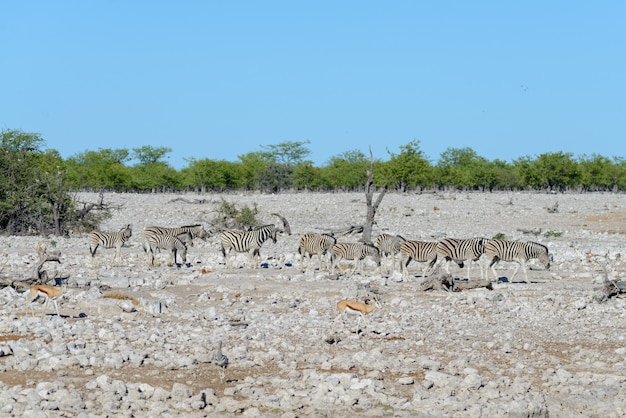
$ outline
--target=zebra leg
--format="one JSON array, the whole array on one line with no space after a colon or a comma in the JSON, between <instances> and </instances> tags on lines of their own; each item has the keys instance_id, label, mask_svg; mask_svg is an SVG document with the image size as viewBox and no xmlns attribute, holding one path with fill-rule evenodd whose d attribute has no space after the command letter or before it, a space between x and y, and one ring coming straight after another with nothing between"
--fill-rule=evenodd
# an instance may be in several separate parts
<instances>
[{"instance_id":1,"label":"zebra leg","mask_svg":"<svg viewBox=\"0 0 626 418\"><path fill-rule=\"evenodd\" d=\"M317 255L318 263L320 272L321 271L323 270L322 260L322 256L321 252L318 252Z\"/></svg>"},{"instance_id":2,"label":"zebra leg","mask_svg":"<svg viewBox=\"0 0 626 418\"><path fill-rule=\"evenodd\" d=\"M527 283L530 283L528 279L526 270L525 266L523 262L519 262L516 267L512 276L510 280L512 282L514 278L518 272L521 266L522 268L523 266L523 270L525 277L525 279Z\"/></svg>"},{"instance_id":3,"label":"zebra leg","mask_svg":"<svg viewBox=\"0 0 626 418\"><path fill-rule=\"evenodd\" d=\"M341 265L339 265L340 260L341 262L341 257L337 255L333 255L332 257L331 255L332 265L330 270L330 274L335 274L335 268L336 266L339 271L339 273L343 274L343 270L341 269Z\"/></svg>"},{"instance_id":4,"label":"zebra leg","mask_svg":"<svg viewBox=\"0 0 626 418\"><path fill-rule=\"evenodd\" d=\"M300 258L300 270L301 272L305 272L306 270L304 266L305 265L304 260L305 260L306 252L301 252L299 248Z\"/></svg>"},{"instance_id":5,"label":"zebra leg","mask_svg":"<svg viewBox=\"0 0 626 418\"><path fill-rule=\"evenodd\" d=\"M121 263L121 245L117 245L116 247L116 251L113 257L113 258L112 262L114 266L115 264L115 260L118 259Z\"/></svg>"},{"instance_id":6,"label":"zebra leg","mask_svg":"<svg viewBox=\"0 0 626 418\"><path fill-rule=\"evenodd\" d=\"M490 267L493 274L495 283L496 282L498 282L498 276L495 267L499 260L497 256L492 259L487 268L488 271Z\"/></svg>"},{"instance_id":7,"label":"zebra leg","mask_svg":"<svg viewBox=\"0 0 626 418\"><path fill-rule=\"evenodd\" d=\"M406 264L405 262L405 256L403 255L400 256L400 261L402 273L403 278L408 279L408 269L407 267L410 261L411 261L411 257L409 256L406 257L407 259Z\"/></svg>"},{"instance_id":8,"label":"zebra leg","mask_svg":"<svg viewBox=\"0 0 626 418\"><path fill-rule=\"evenodd\" d=\"M254 252L253 257L256 256L255 263L255 267L253 268L259 268L260 264L260 248L256 248Z\"/></svg>"}]
</instances>

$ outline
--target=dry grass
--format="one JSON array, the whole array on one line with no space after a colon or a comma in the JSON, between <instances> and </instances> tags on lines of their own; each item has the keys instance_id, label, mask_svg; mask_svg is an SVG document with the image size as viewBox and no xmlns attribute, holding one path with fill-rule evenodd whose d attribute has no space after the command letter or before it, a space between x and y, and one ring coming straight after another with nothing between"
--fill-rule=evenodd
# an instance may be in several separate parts
<instances>
[{"instance_id":1,"label":"dry grass","mask_svg":"<svg viewBox=\"0 0 626 418\"><path fill-rule=\"evenodd\" d=\"M114 291L116 292L110 292L101 296L104 298L120 300L127 300L131 302L135 306L139 305L139 301L136 299L130 296Z\"/></svg>"}]
</instances>

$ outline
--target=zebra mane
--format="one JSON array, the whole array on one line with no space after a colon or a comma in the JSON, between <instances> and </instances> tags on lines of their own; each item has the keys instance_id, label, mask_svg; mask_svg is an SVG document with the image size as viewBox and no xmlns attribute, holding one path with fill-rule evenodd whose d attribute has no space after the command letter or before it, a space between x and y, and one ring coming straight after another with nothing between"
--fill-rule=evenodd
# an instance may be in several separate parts
<instances>
[{"instance_id":1,"label":"zebra mane","mask_svg":"<svg viewBox=\"0 0 626 418\"><path fill-rule=\"evenodd\" d=\"M543 249L547 252L549 252L548 247L545 245L538 242L533 241L529 241L528 244L530 244L534 246L539 247Z\"/></svg>"}]
</instances>

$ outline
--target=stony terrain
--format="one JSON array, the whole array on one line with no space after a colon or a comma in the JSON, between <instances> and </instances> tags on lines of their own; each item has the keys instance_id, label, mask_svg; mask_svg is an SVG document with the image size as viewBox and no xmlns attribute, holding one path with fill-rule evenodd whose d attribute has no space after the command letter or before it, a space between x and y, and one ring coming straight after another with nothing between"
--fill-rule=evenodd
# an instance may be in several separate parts
<instances>
[{"instance_id":1,"label":"stony terrain","mask_svg":"<svg viewBox=\"0 0 626 418\"><path fill-rule=\"evenodd\" d=\"M100 249L92 261L85 234L68 237L0 237L2 277L32 278L38 241L62 253L61 262L45 265L55 277L70 276L68 288L59 303L59 317L51 304L42 320L43 304L35 304L35 317L27 312L24 295L10 288L0 289L0 416L275 416L548 417L626 417L626 299L599 300L597 286L604 278L623 279L626 274L623 252L626 229L626 195L617 194L443 193L386 195L379 209L374 237L381 231L416 239L487 237L503 234L508 239L536 240L548 246L555 260L548 272L535 261L530 264L530 284L525 283L521 273L511 282L513 263L498 265L499 280L491 291L484 288L455 293L419 291L422 266L412 262L408 281L397 272L382 276L371 260L362 274L332 276L326 271L310 270L302 274L297 249L301 232L337 230L364 223L365 201L363 193L311 194L271 195L161 195L107 194L104 201L123 205L102 228L115 231L130 223L134 232L120 262L112 264L113 249ZM277 224L276 211L289 221L293 235L279 235L277 244L267 242L261 250L262 269L225 268L217 234L204 241L196 239L188 254L189 267L167 266L167 254L160 253L160 267L148 267L141 248L143 227L150 225L175 226L202 222L208 229L222 198L240 207L257 205L261 222ZM331 329L338 300L345 298L362 299L375 291L382 296L382 307L368 315L368 326L357 330L355 317L347 317L345 331ZM222 369L212 359L219 341L230 363ZM466 270L453 267L454 277L464 281ZM96 194L81 194L80 200L96 202ZM243 267L246 257L240 254L233 263ZM360 236L345 236L340 240L356 240Z\"/></svg>"}]
</instances>

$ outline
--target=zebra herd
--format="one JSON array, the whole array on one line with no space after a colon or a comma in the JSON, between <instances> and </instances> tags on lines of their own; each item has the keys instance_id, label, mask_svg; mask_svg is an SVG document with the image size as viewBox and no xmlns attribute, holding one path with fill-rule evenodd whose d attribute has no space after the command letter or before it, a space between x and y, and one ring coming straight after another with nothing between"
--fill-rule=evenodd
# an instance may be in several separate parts
<instances>
[{"instance_id":1,"label":"zebra herd","mask_svg":"<svg viewBox=\"0 0 626 418\"><path fill-rule=\"evenodd\" d=\"M525 264L532 259L538 259L548 270L552 258L546 246L536 242L529 242L481 238L459 239L448 238L436 241L407 240L401 236L381 233L373 244L361 242L338 242L332 234L306 233L300 237L298 251L300 258L300 270L305 271L311 267L313 255L317 256L320 271L328 268L333 275L336 267L344 274L339 264L342 259L355 261L351 273L355 273L358 267L362 275L366 257L374 259L380 268L382 274L388 273L388 260L391 259L392 271L396 268L396 255L398 255L403 277L408 278L408 266L411 261L427 263L421 277L425 277L441 266L450 275L450 263L454 262L462 269L467 262L467 277L470 278L471 263L478 262L481 272L481 278L486 279L490 268L495 280L499 280L494 266L500 261L514 262L518 263L510 280L514 278L521 267L527 283L529 282ZM193 238L206 239L210 234L199 224L172 228L152 226L145 227L143 248L149 265L155 265L155 252L160 249L171 252L171 265L176 264L178 254L186 264L187 247L193 245ZM220 235L221 251L228 269L232 267L229 257L231 251L248 253L248 265L254 268L259 268L260 249L264 242L270 239L276 244L278 230L274 224L268 224L244 231L224 229ZM131 224L121 230L114 232L93 231L88 236L90 254L94 258L98 247L109 248L116 248L113 263L120 255L120 249L132 235ZM484 269L480 260L483 255L487 262Z\"/></svg>"},{"instance_id":2,"label":"zebra herd","mask_svg":"<svg viewBox=\"0 0 626 418\"><path fill-rule=\"evenodd\" d=\"M144 238L143 247L149 265L155 266L155 252L162 249L171 252L171 259L170 266L176 264L179 254L183 264L186 264L188 246L193 246L193 238L199 238L204 240L210 235L201 224L192 225L172 228L156 226L149 226L144 229ZM232 267L228 255L233 249L237 252L248 252L248 261L251 265L254 258L254 268L259 267L260 249L265 241L270 238L276 243L277 230L274 224L270 224L257 227L246 231L230 230L223 230L221 234L221 251L228 267ZM88 234L89 248L93 260L98 247L109 248L117 248L112 261L119 259L121 247L127 242L132 235L131 224L121 230L115 232L93 231Z\"/></svg>"},{"instance_id":3,"label":"zebra herd","mask_svg":"<svg viewBox=\"0 0 626 418\"><path fill-rule=\"evenodd\" d=\"M353 273L360 264L362 274L364 259L369 255L379 264L381 273L387 272L388 258L391 258L392 271L395 271L395 257L399 253L403 277L408 278L408 264L412 261L428 263L422 272L422 278L442 266L447 274L450 274L449 266L452 261L462 268L467 262L467 277L470 278L470 270L473 262L478 262L481 270L481 278L487 279L490 267L496 282L498 278L495 266L499 261L514 262L518 263L510 280L513 280L520 268L522 268L526 282L529 283L526 267L526 263L532 259L538 259L548 270L552 259L546 246L536 242L529 242L481 238L459 239L448 238L437 241L406 240L402 236L383 233L377 237L375 244L359 243L337 243L333 235L308 233L301 237L299 251L303 259L308 255L309 265L313 254L317 255L321 269L323 268L321 258L325 254L329 255L332 275L336 264L343 258L355 261ZM479 260L485 255L487 263L485 270ZM301 270L304 270L303 260L301 262Z\"/></svg>"}]
</instances>

